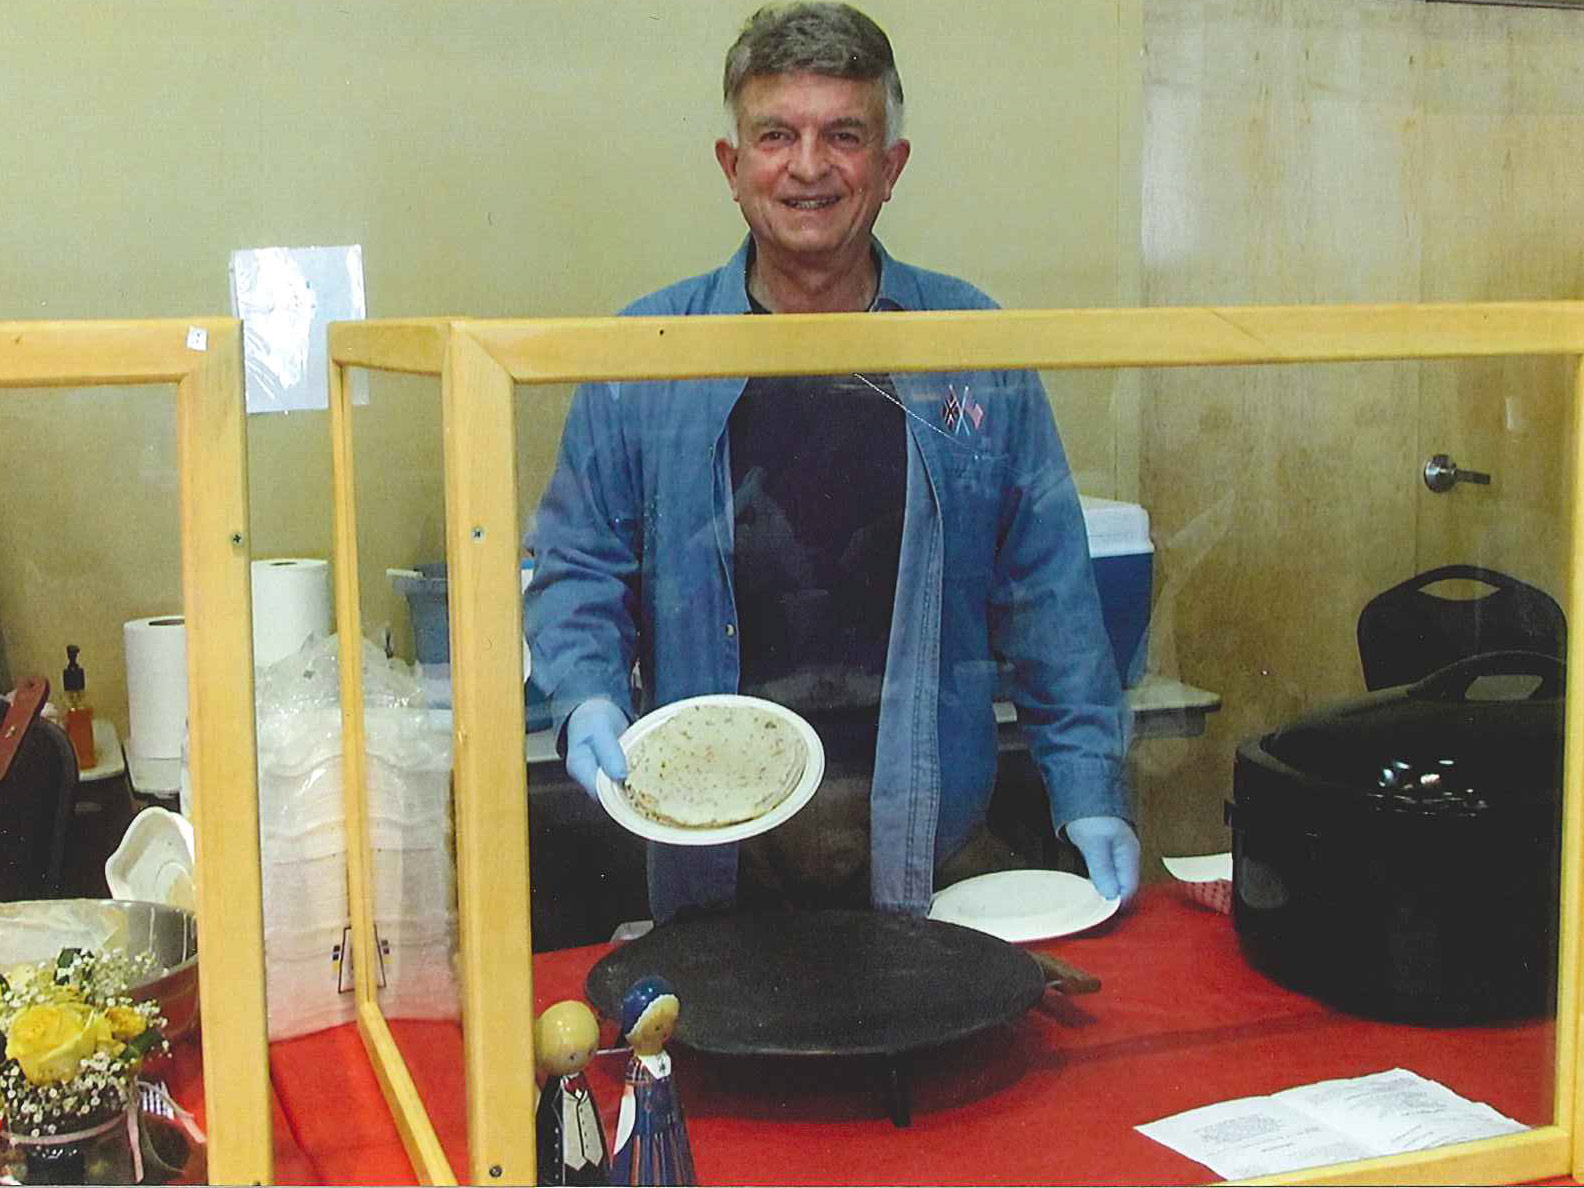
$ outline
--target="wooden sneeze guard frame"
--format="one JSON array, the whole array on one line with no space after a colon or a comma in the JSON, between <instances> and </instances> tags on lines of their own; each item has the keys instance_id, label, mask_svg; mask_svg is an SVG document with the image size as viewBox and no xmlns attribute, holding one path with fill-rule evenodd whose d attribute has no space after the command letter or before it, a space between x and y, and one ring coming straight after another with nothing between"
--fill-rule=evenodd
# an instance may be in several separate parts
<instances>
[{"instance_id":1,"label":"wooden sneeze guard frame","mask_svg":"<svg viewBox=\"0 0 1584 1188\"><path fill-rule=\"evenodd\" d=\"M209 1174L215 1183L268 1183L274 1178L259 849L245 413L240 322L226 317L142 321L0 322L0 389L176 384L176 424L188 686L189 766L193 789L201 1029Z\"/></svg>"},{"instance_id":2,"label":"wooden sneeze guard frame","mask_svg":"<svg viewBox=\"0 0 1584 1188\"><path fill-rule=\"evenodd\" d=\"M354 367L440 376L442 384L451 655L454 692L458 871L470 1174L473 1182L533 1183L531 965L529 929L527 795L523 742L513 384L823 373L1153 367L1584 354L1584 301L1466 304L1221 307L707 317L496 320L434 318L335 323L330 328L336 503L336 590L346 738L349 855L355 855L352 897L360 1026L416 1170L426 1180L445 1183L451 1171L383 1022L368 976L372 939L360 684L355 641L359 640L349 401L344 369ZM1269 1184L1512 1183L1582 1171L1578 1045L1580 1004L1580 863L1584 851L1580 767L1584 760L1584 632L1569 637L1553 1123L1521 1134L1265 1178ZM1584 419L1574 417L1568 620L1584 624ZM1574 408L1584 404L1583 367L1575 372Z\"/></svg>"}]
</instances>

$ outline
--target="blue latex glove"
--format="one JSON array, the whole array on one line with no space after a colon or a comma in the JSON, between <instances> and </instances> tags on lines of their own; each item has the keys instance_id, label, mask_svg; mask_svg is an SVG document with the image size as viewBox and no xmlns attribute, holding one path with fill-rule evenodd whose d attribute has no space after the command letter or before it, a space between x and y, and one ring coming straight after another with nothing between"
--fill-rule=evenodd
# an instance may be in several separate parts
<instances>
[{"instance_id":1,"label":"blue latex glove","mask_svg":"<svg viewBox=\"0 0 1584 1188\"><path fill-rule=\"evenodd\" d=\"M1112 816L1093 816L1076 819L1067 823L1065 828L1069 840L1077 847L1084 858L1091 880L1102 897L1110 900L1120 896L1125 903L1132 898L1138 889L1140 862L1140 845L1128 821Z\"/></svg>"},{"instance_id":2,"label":"blue latex glove","mask_svg":"<svg viewBox=\"0 0 1584 1188\"><path fill-rule=\"evenodd\" d=\"M628 724L626 717L611 701L603 698L593 698L578 705L568 718L566 729L566 769L569 775L580 784L590 797L598 800L597 773L602 769L611 780L619 782L626 779L628 772L627 762L618 740Z\"/></svg>"}]
</instances>

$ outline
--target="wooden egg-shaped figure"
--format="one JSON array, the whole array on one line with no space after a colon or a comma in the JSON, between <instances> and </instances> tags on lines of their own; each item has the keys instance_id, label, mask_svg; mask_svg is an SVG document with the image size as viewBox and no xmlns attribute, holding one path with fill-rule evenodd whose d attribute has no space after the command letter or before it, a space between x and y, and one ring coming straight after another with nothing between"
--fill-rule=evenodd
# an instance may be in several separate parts
<instances>
[{"instance_id":1,"label":"wooden egg-shaped figure","mask_svg":"<svg viewBox=\"0 0 1584 1188\"><path fill-rule=\"evenodd\" d=\"M680 1005L672 984L660 977L645 977L634 983L622 998L620 1029L633 1051L626 1074L611 1165L612 1178L615 1183L634 1185L676 1185L697 1183L683 1110L672 1076L671 1059L664 1049L675 1027Z\"/></svg>"},{"instance_id":2,"label":"wooden egg-shaped figure","mask_svg":"<svg viewBox=\"0 0 1584 1188\"><path fill-rule=\"evenodd\" d=\"M538 1183L544 1185L609 1184L607 1146L595 1102L583 1072L598 1046L599 1026L592 1010L582 1001L568 1000L552 1005L536 1019L534 1030L535 1064L545 1078L536 1113Z\"/></svg>"}]
</instances>

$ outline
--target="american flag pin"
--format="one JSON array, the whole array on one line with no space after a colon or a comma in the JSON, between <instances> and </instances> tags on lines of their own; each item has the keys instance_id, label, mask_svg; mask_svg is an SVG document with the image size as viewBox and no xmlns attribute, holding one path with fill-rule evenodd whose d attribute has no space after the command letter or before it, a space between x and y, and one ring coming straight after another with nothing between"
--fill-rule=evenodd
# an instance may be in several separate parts
<instances>
[{"instance_id":1,"label":"american flag pin","mask_svg":"<svg viewBox=\"0 0 1584 1188\"><path fill-rule=\"evenodd\" d=\"M966 386L962 398L962 415L971 422L974 430L980 429L985 415L983 407L972 399L969 390Z\"/></svg>"},{"instance_id":2,"label":"american flag pin","mask_svg":"<svg viewBox=\"0 0 1584 1188\"><path fill-rule=\"evenodd\" d=\"M985 415L985 409L971 397L970 391L966 386L961 396L956 393L954 386L948 385L947 394L942 407L943 422L947 431L955 435L971 433L981 428Z\"/></svg>"}]
</instances>

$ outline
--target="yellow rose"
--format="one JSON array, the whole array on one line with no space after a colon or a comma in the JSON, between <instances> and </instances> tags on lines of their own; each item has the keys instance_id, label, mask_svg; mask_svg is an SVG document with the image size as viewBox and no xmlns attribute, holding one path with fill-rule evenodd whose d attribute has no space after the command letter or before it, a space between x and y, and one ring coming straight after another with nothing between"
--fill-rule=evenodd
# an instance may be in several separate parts
<instances>
[{"instance_id":1,"label":"yellow rose","mask_svg":"<svg viewBox=\"0 0 1584 1188\"><path fill-rule=\"evenodd\" d=\"M5 1057L17 1060L27 1080L36 1085L69 1080L76 1075L83 1060L94 1052L100 1027L95 1026L91 1012L83 1005L36 1005L25 1008L15 1017L7 1037Z\"/></svg>"},{"instance_id":2,"label":"yellow rose","mask_svg":"<svg viewBox=\"0 0 1584 1188\"><path fill-rule=\"evenodd\" d=\"M105 1016L115 1039L125 1041L140 1035L146 1028L146 1022L142 1014L130 1007L122 1006L113 1006L106 1009Z\"/></svg>"},{"instance_id":3,"label":"yellow rose","mask_svg":"<svg viewBox=\"0 0 1584 1188\"><path fill-rule=\"evenodd\" d=\"M112 1025L106 1016L95 1010L86 1029L96 1049L107 1052L113 1056L119 1054L125 1045L117 1040L113 1033Z\"/></svg>"},{"instance_id":4,"label":"yellow rose","mask_svg":"<svg viewBox=\"0 0 1584 1188\"><path fill-rule=\"evenodd\" d=\"M83 1002L83 994L81 988L68 982L60 984L52 984L48 991L48 1001L58 1004L75 1004Z\"/></svg>"}]
</instances>

